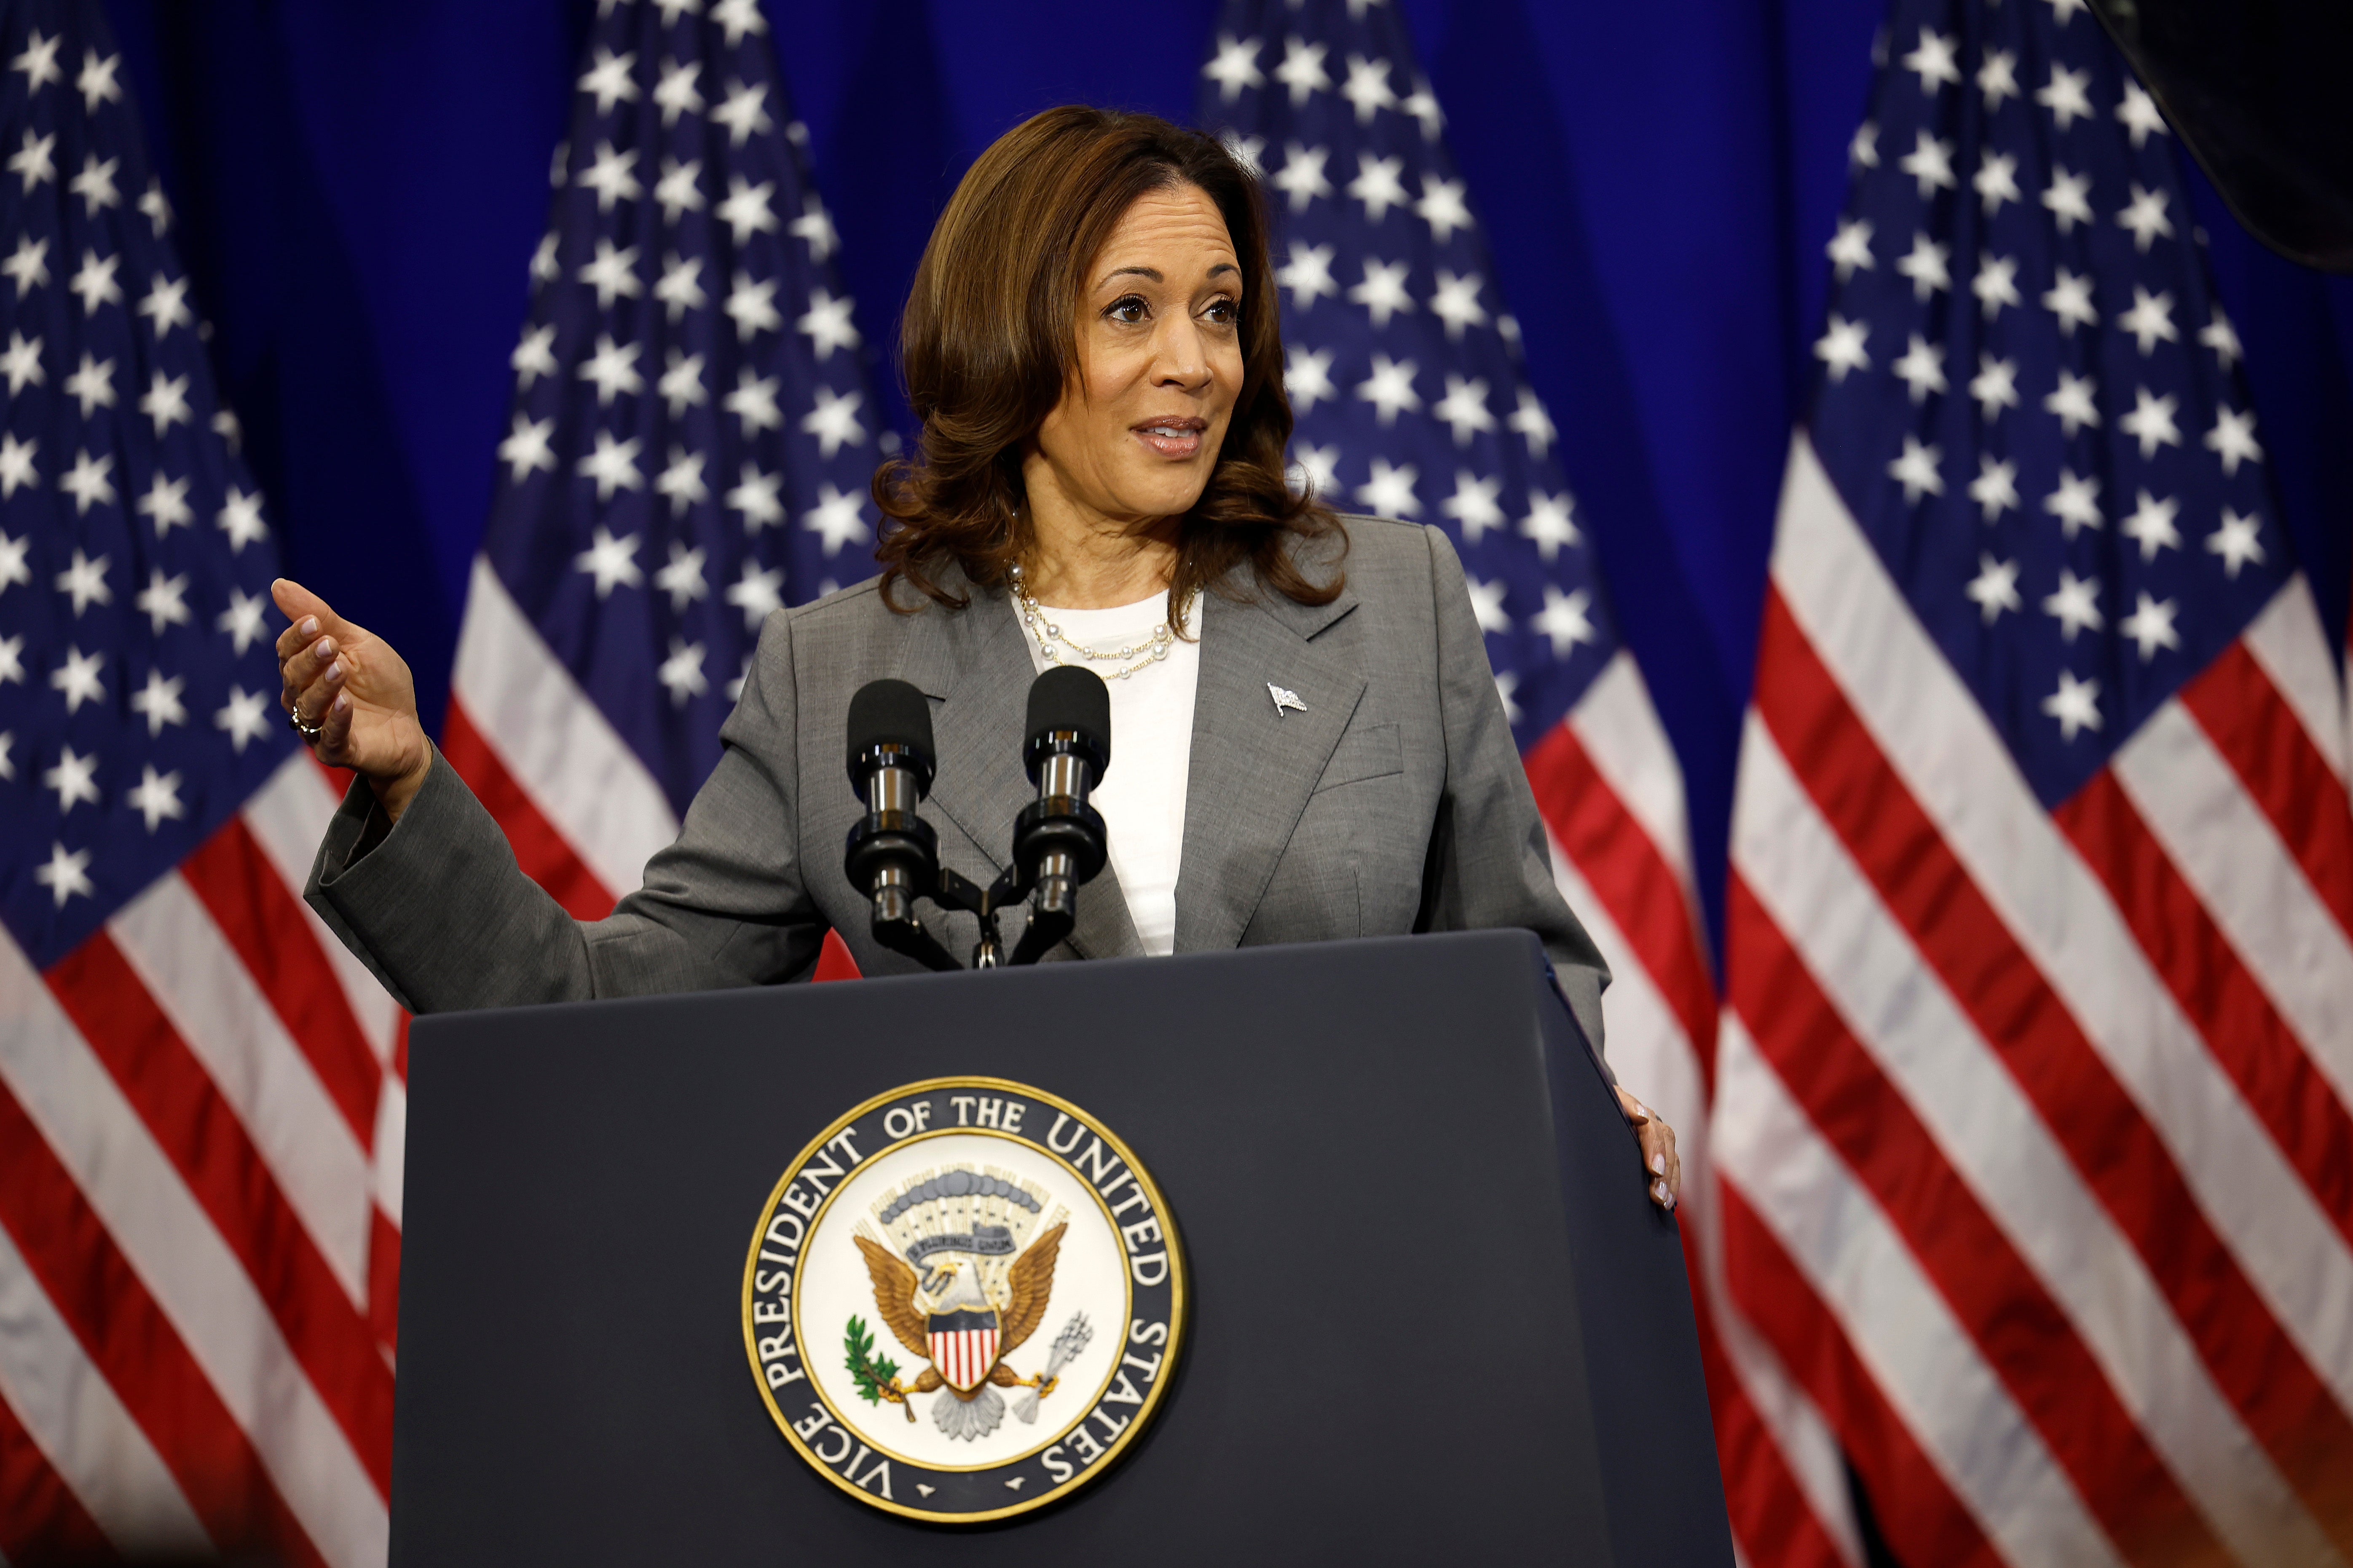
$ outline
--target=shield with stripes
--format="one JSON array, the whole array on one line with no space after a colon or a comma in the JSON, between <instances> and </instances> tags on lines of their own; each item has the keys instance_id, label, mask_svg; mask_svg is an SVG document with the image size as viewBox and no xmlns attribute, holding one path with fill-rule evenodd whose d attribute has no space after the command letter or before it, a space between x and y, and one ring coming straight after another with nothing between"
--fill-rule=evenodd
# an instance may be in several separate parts
<instances>
[{"instance_id":1,"label":"shield with stripes","mask_svg":"<svg viewBox=\"0 0 2353 1568\"><path fill-rule=\"evenodd\" d=\"M949 1386L961 1394L970 1394L986 1381L996 1363L999 1341L998 1315L995 1310L962 1310L930 1314L927 1319L928 1344L934 1365Z\"/></svg>"}]
</instances>

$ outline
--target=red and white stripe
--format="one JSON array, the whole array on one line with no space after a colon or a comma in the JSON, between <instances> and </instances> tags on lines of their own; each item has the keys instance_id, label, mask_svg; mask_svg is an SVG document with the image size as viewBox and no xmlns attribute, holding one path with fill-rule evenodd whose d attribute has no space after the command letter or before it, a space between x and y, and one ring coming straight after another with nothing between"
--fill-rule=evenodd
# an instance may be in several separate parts
<instances>
[{"instance_id":1,"label":"red and white stripe","mask_svg":"<svg viewBox=\"0 0 2353 1568\"><path fill-rule=\"evenodd\" d=\"M1863 1559L1835 1437L1810 1399L1722 1289L1720 1215L1708 1131L1718 1011L1694 893L1685 803L1680 770L1631 655L1620 652L1561 724L1529 750L1524 761L1552 842L1555 879L1610 964L1614 979L1605 999L1609 1057L1621 1082L1677 1129L1684 1172L1683 1235L1736 1542L1749 1563L1858 1566Z\"/></svg>"},{"instance_id":2,"label":"red and white stripe","mask_svg":"<svg viewBox=\"0 0 2353 1568\"><path fill-rule=\"evenodd\" d=\"M195 852L45 975L0 934L0 1560L261 1548L291 1563L367 1568L385 1559L406 1100L406 1016L299 896L345 783L298 753ZM505 828L524 868L580 919L601 918L679 826L658 784L538 637L486 564L477 563L443 749ZM855 973L838 952L821 973Z\"/></svg>"},{"instance_id":3,"label":"red and white stripe","mask_svg":"<svg viewBox=\"0 0 2353 1568\"><path fill-rule=\"evenodd\" d=\"M296 1563L380 1564L385 1552L406 1087L406 1017L299 897L343 784L298 754L198 850L45 976L0 937L0 1558L264 1546ZM601 918L679 826L658 784L538 637L486 564L477 563L443 749L505 828L524 868L579 918Z\"/></svg>"},{"instance_id":4,"label":"red and white stripe","mask_svg":"<svg viewBox=\"0 0 2353 1568\"><path fill-rule=\"evenodd\" d=\"M342 786L299 753L198 849L44 974L0 936L0 1557L262 1548L298 1563L379 1564L386 1543L404 1090L399 1009L301 902L299 892Z\"/></svg>"},{"instance_id":5,"label":"red and white stripe","mask_svg":"<svg viewBox=\"0 0 2353 1568\"><path fill-rule=\"evenodd\" d=\"M444 753L504 829L523 868L578 919L602 919L622 894L638 886L646 860L677 837L680 823L658 782L540 637L488 563L478 556L472 572L442 741Z\"/></svg>"},{"instance_id":6,"label":"red and white stripe","mask_svg":"<svg viewBox=\"0 0 2353 1568\"><path fill-rule=\"evenodd\" d=\"M442 740L443 752L504 829L522 868L577 919L598 920L639 882L645 861L675 838L681 825L659 784L540 637L485 559L476 559ZM828 933L815 979L854 979L859 973L838 935Z\"/></svg>"},{"instance_id":7,"label":"red and white stripe","mask_svg":"<svg viewBox=\"0 0 2353 1568\"><path fill-rule=\"evenodd\" d=\"M1725 1289L1859 1472L1901 1562L2342 1563L2353 1555L2353 828L2332 657L2304 583L2293 582L2238 642L2160 709L2077 795L2048 812L1883 568L1801 435L1792 447L1736 794L1726 918L1726 993L1713 1116Z\"/></svg>"},{"instance_id":8,"label":"red and white stripe","mask_svg":"<svg viewBox=\"0 0 2353 1568\"><path fill-rule=\"evenodd\" d=\"M476 558L441 744L444 754L504 829L522 868L577 919L596 920L609 913L621 895L639 885L645 862L676 837L681 824L658 782L540 637L485 559ZM829 932L814 978L821 981L855 978L859 973L839 936Z\"/></svg>"},{"instance_id":9,"label":"red and white stripe","mask_svg":"<svg viewBox=\"0 0 2353 1568\"><path fill-rule=\"evenodd\" d=\"M955 1330L930 1333L927 1338L934 1365L944 1379L955 1388L969 1389L983 1382L996 1363L997 1337L996 1330Z\"/></svg>"}]
</instances>

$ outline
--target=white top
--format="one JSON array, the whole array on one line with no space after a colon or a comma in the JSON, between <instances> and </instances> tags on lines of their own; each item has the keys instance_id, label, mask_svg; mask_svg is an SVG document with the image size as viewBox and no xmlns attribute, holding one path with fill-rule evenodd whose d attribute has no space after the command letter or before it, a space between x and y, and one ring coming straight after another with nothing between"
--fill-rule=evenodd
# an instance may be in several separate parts
<instances>
[{"instance_id":1,"label":"white top","mask_svg":"<svg viewBox=\"0 0 2353 1568\"><path fill-rule=\"evenodd\" d=\"M1114 675L1137 660L1086 660L1061 642L1055 645L1062 663L1087 667L1105 678L1110 694L1113 762L1090 800L1107 820L1109 858L1146 954L1173 952L1192 727L1199 668L1200 604L1197 597L1188 613L1184 637L1174 641L1166 658L1149 664L1124 680ZM1074 609L1040 605L1048 620L1072 642L1103 652L1146 643L1169 613L1166 592L1145 601L1109 609ZM1041 673L1049 665L1036 639L1021 628L1034 667ZM1018 623L1018 605L1008 605Z\"/></svg>"}]
</instances>

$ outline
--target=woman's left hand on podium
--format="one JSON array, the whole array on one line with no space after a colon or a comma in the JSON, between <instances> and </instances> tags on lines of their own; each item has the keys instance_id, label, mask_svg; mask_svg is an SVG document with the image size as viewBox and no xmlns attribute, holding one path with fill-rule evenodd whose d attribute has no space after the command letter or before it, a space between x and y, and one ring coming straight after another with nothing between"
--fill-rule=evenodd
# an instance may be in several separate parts
<instances>
[{"instance_id":1,"label":"woman's left hand on podium","mask_svg":"<svg viewBox=\"0 0 2353 1568\"><path fill-rule=\"evenodd\" d=\"M1673 1130L1662 1117L1622 1087L1616 1089L1621 1109L1637 1133L1644 1166L1652 1177L1650 1189L1652 1202L1665 1211L1672 1211L1678 1200L1681 1182L1681 1168Z\"/></svg>"}]
</instances>

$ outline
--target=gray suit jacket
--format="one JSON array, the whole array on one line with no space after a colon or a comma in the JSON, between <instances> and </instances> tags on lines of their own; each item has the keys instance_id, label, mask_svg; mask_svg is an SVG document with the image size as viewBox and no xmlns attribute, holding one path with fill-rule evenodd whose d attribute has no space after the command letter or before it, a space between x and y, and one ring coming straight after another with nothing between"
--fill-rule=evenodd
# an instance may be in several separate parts
<instances>
[{"instance_id":1,"label":"gray suit jacket","mask_svg":"<svg viewBox=\"0 0 2353 1568\"><path fill-rule=\"evenodd\" d=\"M871 941L867 905L842 870L844 837L863 808L844 776L844 721L850 696L868 680L896 675L934 700L938 777L923 813L938 830L941 862L984 884L1004 865L1015 813L1035 796L1018 755L1031 665L1018 624L1003 595L976 591L968 610L893 614L870 582L768 617L717 766L691 805L680 835L607 920L577 922L521 871L497 824L441 759L389 832L365 784L354 784L329 829L305 893L311 905L408 1008L425 1012L784 982L810 974L827 928L839 930L864 973L909 973L918 966ZM1175 935L1177 952L1452 929L1525 927L1541 937L1565 994L1598 1051L1605 965L1553 882L1546 838L1495 689L1458 558L1443 533L1419 526L1350 518L1345 591L1330 605L1308 607L1271 594L1206 597ZM1124 896L1108 868L1081 896L1082 921L1054 959L1140 954ZM976 922L925 908L927 922L953 953L970 952ZM1267 683L1297 692L1305 711L1278 711Z\"/></svg>"}]
</instances>

